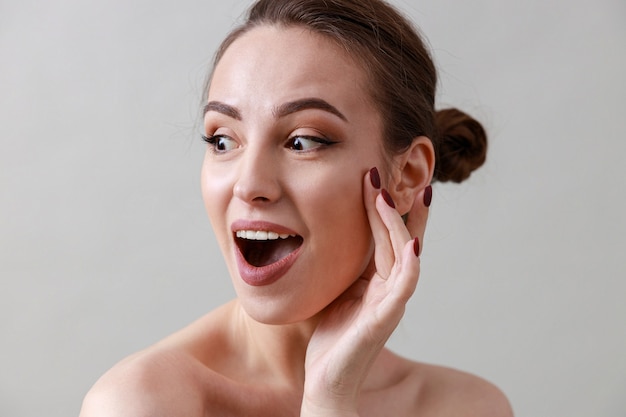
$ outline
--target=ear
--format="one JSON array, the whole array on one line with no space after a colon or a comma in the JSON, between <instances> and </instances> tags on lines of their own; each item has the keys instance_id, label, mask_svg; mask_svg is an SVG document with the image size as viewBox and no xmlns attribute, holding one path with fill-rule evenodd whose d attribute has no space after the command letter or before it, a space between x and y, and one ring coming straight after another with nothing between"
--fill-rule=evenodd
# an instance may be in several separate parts
<instances>
[{"instance_id":1,"label":"ear","mask_svg":"<svg viewBox=\"0 0 626 417\"><path fill-rule=\"evenodd\" d=\"M409 212L418 193L432 182L435 163L435 154L433 145L430 139L424 136L419 136L414 139L410 147L404 152L394 157L393 172L389 188L399 213L402 215Z\"/></svg>"}]
</instances>

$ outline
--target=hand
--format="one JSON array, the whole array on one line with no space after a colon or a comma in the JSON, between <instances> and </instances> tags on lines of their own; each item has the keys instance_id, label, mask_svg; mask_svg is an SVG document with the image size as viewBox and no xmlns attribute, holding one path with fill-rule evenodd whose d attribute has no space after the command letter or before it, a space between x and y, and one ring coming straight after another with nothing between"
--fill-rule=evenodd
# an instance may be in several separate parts
<instances>
[{"instance_id":1,"label":"hand","mask_svg":"<svg viewBox=\"0 0 626 417\"><path fill-rule=\"evenodd\" d=\"M326 309L308 345L305 364L305 384L301 416L323 415L328 416L356 416L360 390L370 368L404 314L406 303L414 292L419 277L419 246L424 234L428 210L424 202L424 190L419 193L412 208L406 226L397 211L388 204L383 196L386 191L380 191L372 185L371 172L364 177L364 202L372 231L375 247L373 263L366 273Z\"/></svg>"}]
</instances>

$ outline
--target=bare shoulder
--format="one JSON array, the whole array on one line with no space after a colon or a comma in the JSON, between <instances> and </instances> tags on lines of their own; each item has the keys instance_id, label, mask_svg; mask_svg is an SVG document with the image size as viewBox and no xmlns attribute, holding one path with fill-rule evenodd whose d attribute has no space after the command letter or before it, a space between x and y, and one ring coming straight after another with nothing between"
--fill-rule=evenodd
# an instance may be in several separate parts
<instances>
[{"instance_id":1,"label":"bare shoulder","mask_svg":"<svg viewBox=\"0 0 626 417\"><path fill-rule=\"evenodd\" d=\"M223 378L206 366L196 354L197 346L206 344L206 338L212 338L213 343L219 343L219 338L211 328L211 324L215 321L211 313L153 346L132 355L118 363L101 377L89 391L83 401L80 417L110 417L127 416L142 417L163 415L192 417L205 415L207 402L212 400L207 395L213 386L217 390L224 388Z\"/></svg>"},{"instance_id":2,"label":"bare shoulder","mask_svg":"<svg viewBox=\"0 0 626 417\"><path fill-rule=\"evenodd\" d=\"M472 374L441 366L419 363L412 363L410 379L419 386L418 395L416 399L417 407L420 411L419 415L452 416L511 417L513 412L508 399L500 389L489 381Z\"/></svg>"},{"instance_id":3,"label":"bare shoulder","mask_svg":"<svg viewBox=\"0 0 626 417\"><path fill-rule=\"evenodd\" d=\"M361 415L369 416L392 415L396 416L449 417L511 417L513 413L506 397L495 385L475 375L445 367L416 362L397 355L384 348L373 366L363 386L360 408Z\"/></svg>"},{"instance_id":4,"label":"bare shoulder","mask_svg":"<svg viewBox=\"0 0 626 417\"><path fill-rule=\"evenodd\" d=\"M163 415L174 416L181 415L201 415L202 405L194 385L196 371L193 359L177 352L157 349L150 350L133 355L116 365L101 377L86 395L81 410L80 417L112 417L133 415L137 417Z\"/></svg>"}]
</instances>

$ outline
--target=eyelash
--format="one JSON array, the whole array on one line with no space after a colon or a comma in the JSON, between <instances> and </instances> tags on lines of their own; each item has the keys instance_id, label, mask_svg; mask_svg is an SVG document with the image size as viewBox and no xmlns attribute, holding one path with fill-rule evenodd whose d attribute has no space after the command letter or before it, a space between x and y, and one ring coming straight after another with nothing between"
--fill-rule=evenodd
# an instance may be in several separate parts
<instances>
[{"instance_id":1,"label":"eyelash","mask_svg":"<svg viewBox=\"0 0 626 417\"><path fill-rule=\"evenodd\" d=\"M306 135L296 135L289 138L285 147L291 147L296 140L301 139L309 140L319 144L323 146L330 146L335 144L338 142L321 137ZM210 145L213 152L217 153L221 153L229 151L227 149L223 150L216 149L219 139L227 138L227 135L213 135L208 137L204 135L201 135L203 141ZM307 150L303 149L294 151L301 152L305 152L315 150L316 148Z\"/></svg>"},{"instance_id":2,"label":"eyelash","mask_svg":"<svg viewBox=\"0 0 626 417\"><path fill-rule=\"evenodd\" d=\"M337 142L321 137L306 135L296 135L289 138L285 147L292 146L295 141L299 139L303 139L312 141L317 143L323 146L330 146L336 144ZM307 152L307 150L295 150L301 152ZM311 150L315 150L315 148Z\"/></svg>"},{"instance_id":3,"label":"eyelash","mask_svg":"<svg viewBox=\"0 0 626 417\"><path fill-rule=\"evenodd\" d=\"M210 145L211 145L211 151L215 153L223 153L228 151L227 149L225 150L220 150L216 148L216 144L217 145L219 140L225 138L229 138L225 135L213 135L209 137L205 136L206 135L201 135L203 141Z\"/></svg>"}]
</instances>

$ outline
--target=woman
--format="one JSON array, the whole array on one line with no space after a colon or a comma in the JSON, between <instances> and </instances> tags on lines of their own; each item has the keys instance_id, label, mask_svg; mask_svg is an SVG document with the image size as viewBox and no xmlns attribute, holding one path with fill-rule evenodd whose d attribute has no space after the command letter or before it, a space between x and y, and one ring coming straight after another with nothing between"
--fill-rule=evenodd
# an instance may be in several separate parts
<instances>
[{"instance_id":1,"label":"woman","mask_svg":"<svg viewBox=\"0 0 626 417\"><path fill-rule=\"evenodd\" d=\"M420 248L432 194L431 181L461 181L485 161L486 137L479 123L457 110L434 112L436 73L428 52L408 22L381 0L260 0L251 9L244 25L230 33L218 51L207 89L204 124L207 149L202 171L202 188L205 205L237 292L237 298L156 345L121 362L99 380L86 397L81 416L345 416L512 415L507 401L497 388L477 377L445 368L413 362L395 355L383 347L401 318L418 281Z\"/></svg>"}]
</instances>

